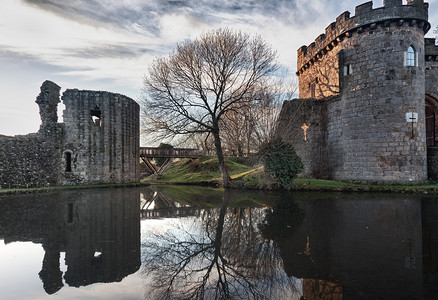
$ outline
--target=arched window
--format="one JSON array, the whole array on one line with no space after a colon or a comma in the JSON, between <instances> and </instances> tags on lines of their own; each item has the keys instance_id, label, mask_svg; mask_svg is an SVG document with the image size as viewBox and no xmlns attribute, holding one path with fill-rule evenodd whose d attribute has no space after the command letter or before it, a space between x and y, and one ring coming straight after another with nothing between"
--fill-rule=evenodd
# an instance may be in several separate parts
<instances>
[{"instance_id":1,"label":"arched window","mask_svg":"<svg viewBox=\"0 0 438 300\"><path fill-rule=\"evenodd\" d=\"M405 53L405 66L416 66L416 55L415 50L412 45L411 46L410 45Z\"/></svg>"}]
</instances>

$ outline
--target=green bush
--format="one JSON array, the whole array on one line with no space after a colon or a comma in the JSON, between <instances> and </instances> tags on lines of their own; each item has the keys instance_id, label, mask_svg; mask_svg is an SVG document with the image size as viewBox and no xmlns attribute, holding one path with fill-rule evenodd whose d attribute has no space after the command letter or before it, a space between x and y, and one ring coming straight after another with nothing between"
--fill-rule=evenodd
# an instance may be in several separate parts
<instances>
[{"instance_id":1,"label":"green bush","mask_svg":"<svg viewBox=\"0 0 438 300\"><path fill-rule=\"evenodd\" d=\"M294 150L291 144L284 142L280 139L276 139L262 146L259 153L264 164L265 172L273 176L277 184L283 188L290 189L293 181L303 169L303 165L301 160Z\"/></svg>"}]
</instances>

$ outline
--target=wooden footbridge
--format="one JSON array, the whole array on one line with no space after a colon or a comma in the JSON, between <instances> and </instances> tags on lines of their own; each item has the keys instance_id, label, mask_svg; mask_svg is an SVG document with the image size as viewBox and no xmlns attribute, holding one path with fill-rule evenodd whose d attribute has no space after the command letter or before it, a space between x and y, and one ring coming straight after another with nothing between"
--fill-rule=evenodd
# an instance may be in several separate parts
<instances>
[{"instance_id":1,"label":"wooden footbridge","mask_svg":"<svg viewBox=\"0 0 438 300\"><path fill-rule=\"evenodd\" d=\"M172 161L176 158L197 158L201 155L201 151L197 149L183 148L164 148L144 147L140 147L140 157L143 161L148 169L152 174L161 175ZM163 164L160 167L154 166L150 160L156 158L164 158L165 160Z\"/></svg>"}]
</instances>

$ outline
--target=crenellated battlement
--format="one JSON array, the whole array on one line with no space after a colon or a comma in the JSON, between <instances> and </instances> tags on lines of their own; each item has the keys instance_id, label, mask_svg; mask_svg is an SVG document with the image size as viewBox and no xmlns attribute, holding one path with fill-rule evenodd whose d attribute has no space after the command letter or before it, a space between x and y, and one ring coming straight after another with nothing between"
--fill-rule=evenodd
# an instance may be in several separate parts
<instances>
[{"instance_id":1,"label":"crenellated battlement","mask_svg":"<svg viewBox=\"0 0 438 300\"><path fill-rule=\"evenodd\" d=\"M337 17L335 22L331 23L325 30L325 33L318 36L312 44L300 47L297 52L297 74L298 76L311 65L323 57L326 53L330 51L346 38L350 38L354 34L360 34L368 30L376 29L378 26L387 27L394 23L398 26L403 26L406 22L410 26L417 26L423 29L426 34L430 27L428 20L428 4L421 0L408 0L406 5L403 5L402 0L384 0L384 7L374 8L372 0L355 7L355 16L350 17L350 12L346 11Z\"/></svg>"}]
</instances>

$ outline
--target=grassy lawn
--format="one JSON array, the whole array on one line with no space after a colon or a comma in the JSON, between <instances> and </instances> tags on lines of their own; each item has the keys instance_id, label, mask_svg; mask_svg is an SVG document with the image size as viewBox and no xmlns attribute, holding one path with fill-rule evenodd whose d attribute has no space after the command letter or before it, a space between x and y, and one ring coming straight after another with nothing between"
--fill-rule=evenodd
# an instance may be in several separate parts
<instances>
[{"instance_id":1,"label":"grassy lawn","mask_svg":"<svg viewBox=\"0 0 438 300\"><path fill-rule=\"evenodd\" d=\"M142 180L142 182L148 182L185 183L197 183L216 182L221 180L221 175L219 169L217 157L212 156L204 156L195 160L187 159L182 159L171 164L160 179L157 179L151 176ZM230 176L233 178L243 173L250 172L253 168L247 164L248 159L236 157L226 157L226 163Z\"/></svg>"},{"instance_id":2,"label":"grassy lawn","mask_svg":"<svg viewBox=\"0 0 438 300\"><path fill-rule=\"evenodd\" d=\"M293 190L313 190L336 191L364 191L381 192L413 192L434 193L438 193L438 184L434 183L427 184L409 185L381 185L361 184L341 182L334 181L330 180L312 179L305 179L299 178L294 181L293 186Z\"/></svg>"},{"instance_id":3,"label":"grassy lawn","mask_svg":"<svg viewBox=\"0 0 438 300\"><path fill-rule=\"evenodd\" d=\"M156 179L149 177L141 182L158 183L185 183L192 184L215 183L220 182L221 178L216 157L208 156L193 160L185 159L174 163L167 169L162 178ZM378 185L340 182L331 180L297 178L293 183L292 190L301 191L320 191L369 192L399 192L434 193L438 193L438 184L434 183L430 183L415 185ZM274 190L278 187L272 178L263 172L263 167L253 167L250 162L243 158L227 157L226 160L230 175L233 180L232 186L239 188Z\"/></svg>"}]
</instances>

